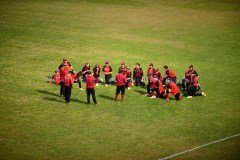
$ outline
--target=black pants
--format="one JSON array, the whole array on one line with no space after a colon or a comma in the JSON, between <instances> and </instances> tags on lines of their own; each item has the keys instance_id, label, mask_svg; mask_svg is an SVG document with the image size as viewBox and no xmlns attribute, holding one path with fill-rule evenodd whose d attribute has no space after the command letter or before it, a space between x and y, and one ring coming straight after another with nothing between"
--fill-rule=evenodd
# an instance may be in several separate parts
<instances>
[{"instance_id":1,"label":"black pants","mask_svg":"<svg viewBox=\"0 0 240 160\"><path fill-rule=\"evenodd\" d=\"M174 95L174 96L176 100L180 100L180 92L178 92L178 93Z\"/></svg>"},{"instance_id":2,"label":"black pants","mask_svg":"<svg viewBox=\"0 0 240 160\"><path fill-rule=\"evenodd\" d=\"M65 89L64 82L61 81L60 84L60 93L61 97L63 95L65 95Z\"/></svg>"},{"instance_id":3,"label":"black pants","mask_svg":"<svg viewBox=\"0 0 240 160\"><path fill-rule=\"evenodd\" d=\"M110 84L111 75L105 75L105 82L106 84Z\"/></svg>"},{"instance_id":4,"label":"black pants","mask_svg":"<svg viewBox=\"0 0 240 160\"><path fill-rule=\"evenodd\" d=\"M148 82L147 87L147 94L150 94L150 82Z\"/></svg>"},{"instance_id":5,"label":"black pants","mask_svg":"<svg viewBox=\"0 0 240 160\"><path fill-rule=\"evenodd\" d=\"M189 86L187 89L187 92L189 96L194 96L195 95L197 91L197 87L193 86Z\"/></svg>"},{"instance_id":6,"label":"black pants","mask_svg":"<svg viewBox=\"0 0 240 160\"><path fill-rule=\"evenodd\" d=\"M97 103L95 93L95 92L94 88L87 88L86 92L87 94L87 103L90 104L90 93L92 96L93 101L96 105Z\"/></svg>"},{"instance_id":7,"label":"black pants","mask_svg":"<svg viewBox=\"0 0 240 160\"><path fill-rule=\"evenodd\" d=\"M135 85L138 86L142 85L141 84L142 77L136 77L135 81Z\"/></svg>"},{"instance_id":8,"label":"black pants","mask_svg":"<svg viewBox=\"0 0 240 160\"><path fill-rule=\"evenodd\" d=\"M125 86L123 85L121 86L117 86L116 91L117 96L121 91L121 95L125 95Z\"/></svg>"},{"instance_id":9,"label":"black pants","mask_svg":"<svg viewBox=\"0 0 240 160\"><path fill-rule=\"evenodd\" d=\"M71 86L69 87L65 86L65 100L68 104L70 101L71 93L72 87Z\"/></svg>"}]
</instances>

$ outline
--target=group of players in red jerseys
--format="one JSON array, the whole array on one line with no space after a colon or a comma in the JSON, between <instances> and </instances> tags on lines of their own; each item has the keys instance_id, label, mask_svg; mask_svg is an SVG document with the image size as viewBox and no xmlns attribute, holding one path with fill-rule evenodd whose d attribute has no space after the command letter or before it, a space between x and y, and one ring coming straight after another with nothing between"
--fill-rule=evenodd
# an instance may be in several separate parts
<instances>
[{"instance_id":1,"label":"group of players in red jerseys","mask_svg":"<svg viewBox=\"0 0 240 160\"><path fill-rule=\"evenodd\" d=\"M72 86L77 81L80 90L83 90L82 86L82 82L86 82L87 103L90 104L90 95L92 95L93 102L97 105L94 86L97 86L101 83L105 83L106 88L111 84L116 84L116 90L114 100L116 102L120 93L121 93L121 101L125 101L125 89L130 90L133 85L145 87L143 70L138 62L133 71L133 76L129 67L126 66L125 62L121 62L121 66L119 67L118 72L113 81L111 81L113 69L110 65L109 61L105 61L105 65L101 69L99 65L95 65L91 73L90 63L85 64L81 71L75 73L71 64L67 59L63 59L63 61L55 72L52 78L55 83L61 86L60 89L60 95L65 97L65 103L70 103L70 101ZM146 77L147 81L147 93L145 96L152 98L162 98L168 100L170 99L170 94L172 94L176 100L180 100L182 98L181 93L181 89L187 98L191 98L196 95L201 95L206 96L206 94L202 91L198 82L199 75L191 64L185 73L184 77L180 83L176 83L177 78L175 72L168 67L170 66L164 65L163 68L165 69L165 73L163 76L157 68L156 70L151 62L148 69ZM105 78L105 82L100 78L100 74L101 70L103 73Z\"/></svg>"}]
</instances>

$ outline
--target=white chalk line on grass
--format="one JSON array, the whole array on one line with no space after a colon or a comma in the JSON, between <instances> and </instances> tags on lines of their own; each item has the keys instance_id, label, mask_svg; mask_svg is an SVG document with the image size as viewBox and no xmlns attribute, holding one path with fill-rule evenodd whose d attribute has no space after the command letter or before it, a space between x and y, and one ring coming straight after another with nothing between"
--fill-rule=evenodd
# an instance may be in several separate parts
<instances>
[{"instance_id":1,"label":"white chalk line on grass","mask_svg":"<svg viewBox=\"0 0 240 160\"><path fill-rule=\"evenodd\" d=\"M188 150L174 154L170 156L164 158L158 159L161 160L165 160L173 158L180 155L184 154L188 152L191 152L200 148L202 148L209 145L220 142L225 141L225 140L240 136L240 134L237 134L224 138L211 142L207 143L202 145Z\"/></svg>"}]
</instances>

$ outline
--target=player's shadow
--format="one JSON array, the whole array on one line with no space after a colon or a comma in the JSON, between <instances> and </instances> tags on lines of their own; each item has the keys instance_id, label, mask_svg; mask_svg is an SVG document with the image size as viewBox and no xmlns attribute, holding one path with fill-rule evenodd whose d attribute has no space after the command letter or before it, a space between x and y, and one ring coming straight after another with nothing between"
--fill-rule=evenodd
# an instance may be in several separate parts
<instances>
[{"instance_id":1,"label":"player's shadow","mask_svg":"<svg viewBox=\"0 0 240 160\"><path fill-rule=\"evenodd\" d=\"M35 90L40 93L49 95L59 97L59 95L55 93L50 92L45 90L41 90L37 89L39 90Z\"/></svg>"},{"instance_id":2,"label":"player's shadow","mask_svg":"<svg viewBox=\"0 0 240 160\"><path fill-rule=\"evenodd\" d=\"M43 97L44 101L45 100L56 102L60 102L63 103L65 102L58 99L51 97Z\"/></svg>"},{"instance_id":3,"label":"player's shadow","mask_svg":"<svg viewBox=\"0 0 240 160\"><path fill-rule=\"evenodd\" d=\"M146 92L139 90L133 90L136 92L140 94L145 95L146 93Z\"/></svg>"},{"instance_id":4,"label":"player's shadow","mask_svg":"<svg viewBox=\"0 0 240 160\"><path fill-rule=\"evenodd\" d=\"M99 97L109 100L113 101L113 97L108 96L101 94L100 93Z\"/></svg>"},{"instance_id":5,"label":"player's shadow","mask_svg":"<svg viewBox=\"0 0 240 160\"><path fill-rule=\"evenodd\" d=\"M87 104L87 102L77 99L71 99L72 102L75 102L83 104Z\"/></svg>"}]
</instances>

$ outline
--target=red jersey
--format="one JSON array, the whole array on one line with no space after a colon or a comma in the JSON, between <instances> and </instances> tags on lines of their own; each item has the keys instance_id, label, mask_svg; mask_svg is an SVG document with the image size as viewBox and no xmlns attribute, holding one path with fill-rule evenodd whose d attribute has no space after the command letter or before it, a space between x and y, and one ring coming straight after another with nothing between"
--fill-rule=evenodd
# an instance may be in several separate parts
<instances>
[{"instance_id":1,"label":"red jersey","mask_svg":"<svg viewBox=\"0 0 240 160\"><path fill-rule=\"evenodd\" d=\"M87 75L86 78L86 88L94 88L94 86L96 79L91 75Z\"/></svg>"},{"instance_id":2,"label":"red jersey","mask_svg":"<svg viewBox=\"0 0 240 160\"><path fill-rule=\"evenodd\" d=\"M175 72L169 69L166 70L166 75L171 78L177 77L176 76L176 74L174 73Z\"/></svg>"},{"instance_id":3,"label":"red jersey","mask_svg":"<svg viewBox=\"0 0 240 160\"><path fill-rule=\"evenodd\" d=\"M102 72L103 71L105 75L110 75L112 71L112 70L111 66L105 66L102 68Z\"/></svg>"},{"instance_id":4,"label":"red jersey","mask_svg":"<svg viewBox=\"0 0 240 160\"><path fill-rule=\"evenodd\" d=\"M150 76L155 75L156 70L153 68L148 68L147 72L147 76Z\"/></svg>"},{"instance_id":5,"label":"red jersey","mask_svg":"<svg viewBox=\"0 0 240 160\"><path fill-rule=\"evenodd\" d=\"M157 86L160 94L161 93L165 91L165 90L161 80L158 80L157 82Z\"/></svg>"},{"instance_id":6,"label":"red jersey","mask_svg":"<svg viewBox=\"0 0 240 160\"><path fill-rule=\"evenodd\" d=\"M122 74L124 73L118 73L115 78L117 85L117 86L121 86L126 84L126 76Z\"/></svg>"},{"instance_id":7,"label":"red jersey","mask_svg":"<svg viewBox=\"0 0 240 160\"><path fill-rule=\"evenodd\" d=\"M168 85L168 88L172 91L170 92L174 95L180 92L180 91L178 87L174 82L170 82Z\"/></svg>"},{"instance_id":8,"label":"red jersey","mask_svg":"<svg viewBox=\"0 0 240 160\"><path fill-rule=\"evenodd\" d=\"M66 70L65 66L64 66L60 68L60 80L63 81L64 81L64 77L68 74L67 68Z\"/></svg>"},{"instance_id":9,"label":"red jersey","mask_svg":"<svg viewBox=\"0 0 240 160\"><path fill-rule=\"evenodd\" d=\"M68 75L64 76L64 86L68 87L72 86L74 82L72 78L71 74L66 74Z\"/></svg>"},{"instance_id":10,"label":"red jersey","mask_svg":"<svg viewBox=\"0 0 240 160\"><path fill-rule=\"evenodd\" d=\"M53 76L53 78L56 84L60 84L61 79L59 71L57 74L56 72Z\"/></svg>"},{"instance_id":11,"label":"red jersey","mask_svg":"<svg viewBox=\"0 0 240 160\"><path fill-rule=\"evenodd\" d=\"M156 89L156 85L157 79L153 77L151 77L150 80L150 88L154 89L155 87Z\"/></svg>"},{"instance_id":12,"label":"red jersey","mask_svg":"<svg viewBox=\"0 0 240 160\"><path fill-rule=\"evenodd\" d=\"M198 85L198 77L194 76L192 76L190 82L190 86L192 86L197 87Z\"/></svg>"},{"instance_id":13,"label":"red jersey","mask_svg":"<svg viewBox=\"0 0 240 160\"><path fill-rule=\"evenodd\" d=\"M134 68L133 75L133 79L135 79L141 77L139 78L143 77L143 72L142 68Z\"/></svg>"}]
</instances>

